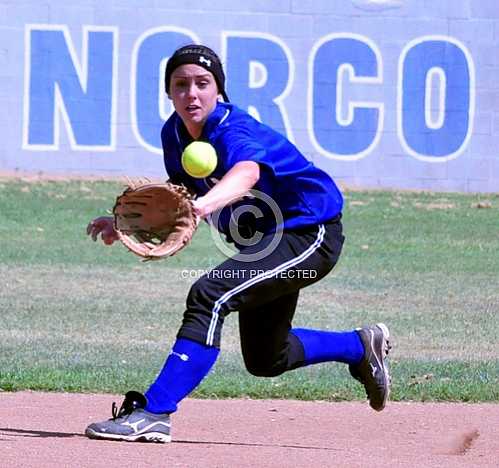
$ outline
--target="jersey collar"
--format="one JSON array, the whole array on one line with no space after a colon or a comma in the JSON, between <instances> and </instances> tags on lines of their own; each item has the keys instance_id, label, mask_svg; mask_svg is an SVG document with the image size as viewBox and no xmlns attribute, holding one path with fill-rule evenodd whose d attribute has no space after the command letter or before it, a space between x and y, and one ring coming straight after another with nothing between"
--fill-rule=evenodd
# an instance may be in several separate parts
<instances>
[{"instance_id":1,"label":"jersey collar","mask_svg":"<svg viewBox=\"0 0 499 468\"><path fill-rule=\"evenodd\" d=\"M201 135L201 139L208 140L210 136L215 129L217 127L226 120L230 113L232 108L232 104L224 103L219 101L213 112L209 115L207 121L206 121Z\"/></svg>"}]
</instances>

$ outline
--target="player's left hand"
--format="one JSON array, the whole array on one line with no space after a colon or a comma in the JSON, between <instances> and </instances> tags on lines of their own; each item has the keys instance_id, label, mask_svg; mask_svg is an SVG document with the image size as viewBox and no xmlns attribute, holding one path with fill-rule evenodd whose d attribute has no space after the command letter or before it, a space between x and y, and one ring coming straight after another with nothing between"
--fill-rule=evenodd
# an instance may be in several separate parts
<instances>
[{"instance_id":1,"label":"player's left hand","mask_svg":"<svg viewBox=\"0 0 499 468\"><path fill-rule=\"evenodd\" d=\"M206 217L209 213L206 209L204 202L204 197L202 197L192 200L193 210L195 214L196 215L200 218L202 219Z\"/></svg>"},{"instance_id":2,"label":"player's left hand","mask_svg":"<svg viewBox=\"0 0 499 468\"><path fill-rule=\"evenodd\" d=\"M192 195L185 187L168 182L164 183L152 183L140 180L136 182L131 181L122 194L117 197L116 202L113 208L114 220L113 226L121 242L132 252L141 257L146 261L170 257L185 247L190 241L199 224L199 217L194 211Z\"/></svg>"}]
</instances>

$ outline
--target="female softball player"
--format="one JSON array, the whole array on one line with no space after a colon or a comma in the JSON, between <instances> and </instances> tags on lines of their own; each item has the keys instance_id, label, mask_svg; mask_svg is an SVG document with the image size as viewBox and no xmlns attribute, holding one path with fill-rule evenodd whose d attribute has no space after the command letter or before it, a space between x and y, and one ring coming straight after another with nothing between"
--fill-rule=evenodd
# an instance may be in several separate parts
<instances>
[{"instance_id":1,"label":"female softball player","mask_svg":"<svg viewBox=\"0 0 499 468\"><path fill-rule=\"evenodd\" d=\"M371 407L379 412L384 408L389 394L390 380L386 359L389 349L389 332L384 323L344 332L334 332L292 327L292 323L300 291L328 274L338 261L344 240L341 221L343 197L331 177L308 161L286 138L230 103L225 92L225 77L219 57L209 48L198 44L179 48L168 61L165 76L166 91L175 110L162 129L165 168L172 182L184 184L197 195L194 203L197 214L206 219L224 236L237 247L238 252L195 282L188 293L183 320L171 352L157 378L144 394L134 391L128 392L119 411L113 406L113 418L89 426L85 432L90 438L170 442L170 414L176 411L179 404L208 374L219 354L224 319L232 312L238 312L242 353L247 370L255 376L272 377L293 369L317 363L333 361L347 364L353 377L363 383ZM216 150L218 161L214 172L205 178L192 178L182 167L181 158L184 148L195 140L209 142ZM110 217L100 217L89 223L88 232L95 241L99 234L107 245L118 239Z\"/></svg>"}]
</instances>

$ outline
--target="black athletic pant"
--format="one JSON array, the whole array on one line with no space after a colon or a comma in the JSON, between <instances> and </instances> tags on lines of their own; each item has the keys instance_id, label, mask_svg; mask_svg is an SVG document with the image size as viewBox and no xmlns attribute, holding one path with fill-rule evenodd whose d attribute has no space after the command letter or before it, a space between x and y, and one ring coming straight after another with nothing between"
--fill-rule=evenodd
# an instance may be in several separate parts
<instances>
[{"instance_id":1,"label":"black athletic pant","mask_svg":"<svg viewBox=\"0 0 499 468\"><path fill-rule=\"evenodd\" d=\"M265 236L256 244L240 250L247 261L242 261L236 256L227 260L196 281L191 288L188 297L182 325L178 335L210 346L220 347L221 333L224 319L230 312L238 311L242 352L246 367L252 374L260 376L275 376L304 364L304 352L300 342L290 331L300 290L326 276L337 262L343 245L342 225L339 216L321 225L294 230L285 230L280 241L274 249L261 259L251 259L272 243L274 235Z\"/></svg>"}]
</instances>

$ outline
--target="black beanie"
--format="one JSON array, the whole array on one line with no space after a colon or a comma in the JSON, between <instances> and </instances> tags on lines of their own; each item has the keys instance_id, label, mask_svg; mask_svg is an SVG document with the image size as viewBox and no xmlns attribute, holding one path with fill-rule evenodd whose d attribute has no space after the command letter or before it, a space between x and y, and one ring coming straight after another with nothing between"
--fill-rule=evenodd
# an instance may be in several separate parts
<instances>
[{"instance_id":1,"label":"black beanie","mask_svg":"<svg viewBox=\"0 0 499 468\"><path fill-rule=\"evenodd\" d=\"M211 49L202 45L191 44L177 49L169 59L167 63L165 74L165 89L168 95L172 72L183 64L194 64L202 67L213 74L218 87L218 91L223 97L226 102L229 102L225 89L225 77L222 65L220 60L216 53Z\"/></svg>"}]
</instances>

